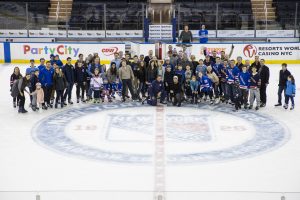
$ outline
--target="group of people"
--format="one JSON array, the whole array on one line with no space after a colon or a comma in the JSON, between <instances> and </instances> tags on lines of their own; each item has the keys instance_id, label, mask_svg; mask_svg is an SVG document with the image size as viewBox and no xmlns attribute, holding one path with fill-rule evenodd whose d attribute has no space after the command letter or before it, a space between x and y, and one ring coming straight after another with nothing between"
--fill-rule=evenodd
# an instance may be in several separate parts
<instances>
[{"instance_id":1,"label":"group of people","mask_svg":"<svg viewBox=\"0 0 300 200\"><path fill-rule=\"evenodd\" d=\"M10 78L11 92L14 107L19 107L18 113L25 113L25 93L30 94L30 106L33 110L63 107L69 104L73 104L72 97L73 87L76 87L76 95L77 103L84 103L89 102L98 103L106 101L111 102L116 100L116 95L120 96L122 102L125 102L128 98L155 106L159 102L163 104L169 103L179 107L184 102L194 104L208 101L212 104L226 103L234 106L234 111L241 109L258 109L266 106L267 100L266 90L269 83L269 69L265 64L265 60L255 56L255 60L252 64L248 59L243 62L242 57L237 57L236 61L230 58L232 52L228 55L223 51L219 57L214 50L210 56L204 48L205 59L196 60L195 55L190 55L184 50L179 52L170 45L168 49L168 57L163 61L158 60L151 49L147 56L141 55L136 55L132 57L128 53L123 56L123 52L115 52L109 66L101 64L100 59L97 53L88 55L85 59L83 54L79 54L79 58L73 66L71 57L67 58L67 63L63 64L58 56L51 55L48 62L42 57L37 67L34 60L30 60L30 65L26 70L26 76L22 76L19 68L15 67L13 73ZM283 63L280 75L277 107L282 105L282 93L285 92L285 101L284 108L288 109L289 99L292 103L290 110L294 109L295 79L287 69L287 64Z\"/></svg>"}]
</instances>

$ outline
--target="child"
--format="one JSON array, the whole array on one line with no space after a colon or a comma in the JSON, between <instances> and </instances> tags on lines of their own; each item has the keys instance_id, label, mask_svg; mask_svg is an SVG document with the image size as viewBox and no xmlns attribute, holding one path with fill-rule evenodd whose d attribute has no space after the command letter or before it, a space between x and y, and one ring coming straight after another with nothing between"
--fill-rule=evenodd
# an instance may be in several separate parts
<instances>
[{"instance_id":1,"label":"child","mask_svg":"<svg viewBox=\"0 0 300 200\"><path fill-rule=\"evenodd\" d=\"M204 65L203 60L204 59L200 59L199 61L199 65L197 66L195 72L197 76L199 73L200 72L202 72L203 75L206 75L207 67Z\"/></svg>"},{"instance_id":2,"label":"child","mask_svg":"<svg viewBox=\"0 0 300 200\"><path fill-rule=\"evenodd\" d=\"M219 102L219 90L218 92L219 79L215 72L214 72L212 67L210 66L208 66L207 69L207 77L212 81L212 85L214 90L215 100L216 100L215 103L218 104Z\"/></svg>"},{"instance_id":3,"label":"child","mask_svg":"<svg viewBox=\"0 0 300 200\"><path fill-rule=\"evenodd\" d=\"M57 108L59 103L61 104L61 108L63 108L64 104L64 100L63 95L64 91L67 86L67 82L65 76L62 71L58 68L56 68L53 77L53 83L54 87L53 88L56 92L56 97L55 108Z\"/></svg>"},{"instance_id":4,"label":"child","mask_svg":"<svg viewBox=\"0 0 300 200\"><path fill-rule=\"evenodd\" d=\"M44 102L44 92L42 88L41 83L37 82L39 83L36 83L35 87L35 91L30 94L33 96L34 96L32 103L32 107L33 111L39 110L40 107L42 107L42 105Z\"/></svg>"},{"instance_id":5,"label":"child","mask_svg":"<svg viewBox=\"0 0 300 200\"><path fill-rule=\"evenodd\" d=\"M208 95L210 98L210 104L213 104L213 95L212 82L208 77L203 75L202 72L199 72L198 77L199 88L200 100L200 102L204 94L205 98L204 96L204 102L206 99Z\"/></svg>"},{"instance_id":6,"label":"child","mask_svg":"<svg viewBox=\"0 0 300 200\"><path fill-rule=\"evenodd\" d=\"M31 84L30 83L31 87L31 92L32 94L35 90L36 92L36 84L39 83L39 69L37 68L34 69L34 74L32 75L30 80ZM32 107L31 107L33 111L36 111L37 107L37 103L36 105L37 99L36 100L37 96L36 95L32 95L31 98Z\"/></svg>"},{"instance_id":7,"label":"child","mask_svg":"<svg viewBox=\"0 0 300 200\"><path fill-rule=\"evenodd\" d=\"M95 68L94 72L94 76L91 79L91 87L94 93L94 103L100 103L100 95L103 88L103 80L99 73L99 68Z\"/></svg>"},{"instance_id":8,"label":"child","mask_svg":"<svg viewBox=\"0 0 300 200\"><path fill-rule=\"evenodd\" d=\"M85 97L84 99L86 84L87 80L87 76L88 76L86 67L85 66L84 67L82 62L78 62L75 68L74 76L74 80L76 87L77 104L78 103L79 103L81 97L81 101L84 103L86 102ZM81 96L80 94L81 92Z\"/></svg>"},{"instance_id":9,"label":"child","mask_svg":"<svg viewBox=\"0 0 300 200\"><path fill-rule=\"evenodd\" d=\"M107 96L108 102L112 102L111 93L111 88L107 78L105 76L103 79L103 89L101 94L102 102L103 103L105 99L105 96Z\"/></svg>"},{"instance_id":10,"label":"child","mask_svg":"<svg viewBox=\"0 0 300 200\"><path fill-rule=\"evenodd\" d=\"M185 76L185 71L184 71L182 66L180 63L177 68L177 70L175 70L175 76L179 77L178 78L178 80L181 86L182 86L183 82L184 84Z\"/></svg>"},{"instance_id":11,"label":"child","mask_svg":"<svg viewBox=\"0 0 300 200\"><path fill-rule=\"evenodd\" d=\"M198 88L199 84L197 80L196 81L196 76L192 76L192 80L190 81L190 85L192 96L192 98L191 103L193 104L197 104L198 98L197 100L198 92Z\"/></svg>"},{"instance_id":12,"label":"child","mask_svg":"<svg viewBox=\"0 0 300 200\"><path fill-rule=\"evenodd\" d=\"M189 65L186 66L185 77L185 93L187 98L191 98L192 95L191 90L190 83L192 76L192 72Z\"/></svg>"},{"instance_id":13,"label":"child","mask_svg":"<svg viewBox=\"0 0 300 200\"><path fill-rule=\"evenodd\" d=\"M294 79L293 75L289 75L286 83L285 99L285 103L284 108L286 109L288 108L289 100L290 98L292 103L290 110L293 110L295 105L294 104L294 100L296 89L295 83L295 79Z\"/></svg>"},{"instance_id":14,"label":"child","mask_svg":"<svg viewBox=\"0 0 300 200\"><path fill-rule=\"evenodd\" d=\"M250 74L247 69L247 66L245 65L242 66L242 71L239 75L239 81L240 85L239 86L241 93L241 97L240 102L241 100L241 105L244 105L244 109L247 109L248 103L249 88L250 80Z\"/></svg>"},{"instance_id":15,"label":"child","mask_svg":"<svg viewBox=\"0 0 300 200\"><path fill-rule=\"evenodd\" d=\"M22 78L22 75L21 75L19 67L15 67L14 70L14 71L10 78L10 89L11 87L10 91L12 91L12 87L15 81L16 81ZM16 97L14 97L13 100L13 106L15 109L18 105L19 107L19 100L18 96Z\"/></svg>"},{"instance_id":16,"label":"child","mask_svg":"<svg viewBox=\"0 0 300 200\"><path fill-rule=\"evenodd\" d=\"M257 68L255 67L252 68L252 73L250 77L250 85L249 83L250 91L250 104L249 109L252 109L253 107L254 99L256 99L256 105L255 109L257 110L259 109L260 101L260 93L259 88L261 84L260 82L261 82L259 73L257 73Z\"/></svg>"}]
</instances>

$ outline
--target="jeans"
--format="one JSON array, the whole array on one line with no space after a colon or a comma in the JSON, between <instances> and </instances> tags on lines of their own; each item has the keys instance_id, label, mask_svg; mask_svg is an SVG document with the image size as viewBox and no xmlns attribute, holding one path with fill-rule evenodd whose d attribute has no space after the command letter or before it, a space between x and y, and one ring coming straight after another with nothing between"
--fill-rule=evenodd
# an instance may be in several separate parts
<instances>
[{"instance_id":1,"label":"jeans","mask_svg":"<svg viewBox=\"0 0 300 200\"><path fill-rule=\"evenodd\" d=\"M80 91L81 93L81 99L83 100L84 99L85 91L85 85L83 83L84 82L78 83L77 82L76 89L76 95L78 100L80 97Z\"/></svg>"},{"instance_id":2,"label":"jeans","mask_svg":"<svg viewBox=\"0 0 300 200\"><path fill-rule=\"evenodd\" d=\"M126 92L127 88L128 88L131 94L131 98L134 99L135 97L135 95L132 84L132 80L130 79L122 79L122 96L124 100L125 98Z\"/></svg>"},{"instance_id":3,"label":"jeans","mask_svg":"<svg viewBox=\"0 0 300 200\"><path fill-rule=\"evenodd\" d=\"M46 102L48 106L49 104L50 106L50 101L52 90L52 86L43 86L44 96L44 104L43 104L44 106Z\"/></svg>"},{"instance_id":4,"label":"jeans","mask_svg":"<svg viewBox=\"0 0 300 200\"><path fill-rule=\"evenodd\" d=\"M64 100L63 96L63 92L65 91L62 90L56 90L56 104L58 104L59 100L61 104L63 104L63 100Z\"/></svg>"},{"instance_id":5,"label":"jeans","mask_svg":"<svg viewBox=\"0 0 300 200\"><path fill-rule=\"evenodd\" d=\"M73 87L73 83L68 83L67 86L67 88L65 92L63 98L64 96L64 100L66 100L68 95L68 101L69 100L71 100L72 91Z\"/></svg>"},{"instance_id":6,"label":"jeans","mask_svg":"<svg viewBox=\"0 0 300 200\"><path fill-rule=\"evenodd\" d=\"M285 92L286 87L284 86L279 86L278 89L278 103L281 104L282 104L282 92L286 93Z\"/></svg>"},{"instance_id":7,"label":"jeans","mask_svg":"<svg viewBox=\"0 0 300 200\"><path fill-rule=\"evenodd\" d=\"M285 104L288 105L289 103L289 99L291 99L292 105L293 107L294 105L294 97L290 95L285 95Z\"/></svg>"}]
</instances>

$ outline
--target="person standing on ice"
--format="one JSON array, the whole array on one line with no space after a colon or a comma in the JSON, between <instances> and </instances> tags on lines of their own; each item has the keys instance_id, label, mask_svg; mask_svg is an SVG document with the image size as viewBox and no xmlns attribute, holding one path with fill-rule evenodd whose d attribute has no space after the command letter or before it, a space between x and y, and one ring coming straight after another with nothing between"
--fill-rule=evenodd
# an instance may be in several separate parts
<instances>
[{"instance_id":1,"label":"person standing on ice","mask_svg":"<svg viewBox=\"0 0 300 200\"><path fill-rule=\"evenodd\" d=\"M67 88L64 94L64 105L67 105L66 100L68 96L68 102L69 104L73 104L72 99L72 91L75 79L74 77L75 71L74 67L71 63L71 59L69 56L67 59L67 65L66 63L62 70L65 76L67 83Z\"/></svg>"},{"instance_id":2,"label":"person standing on ice","mask_svg":"<svg viewBox=\"0 0 300 200\"><path fill-rule=\"evenodd\" d=\"M278 92L278 103L274 105L277 106L282 106L282 93L284 93L285 95L286 87L286 83L288 78L291 74L289 70L287 70L287 65L288 64L284 63L282 64L282 68L279 73L279 77Z\"/></svg>"},{"instance_id":3,"label":"person standing on ice","mask_svg":"<svg viewBox=\"0 0 300 200\"><path fill-rule=\"evenodd\" d=\"M205 25L202 25L201 28L201 30L199 30L198 34L200 38L199 41L201 43L207 43L208 41L208 32L205 27Z\"/></svg>"},{"instance_id":4,"label":"person standing on ice","mask_svg":"<svg viewBox=\"0 0 300 200\"><path fill-rule=\"evenodd\" d=\"M193 37L192 33L189 29L188 25L185 25L184 28L184 30L180 33L179 40L180 41L183 43L189 43L193 42Z\"/></svg>"},{"instance_id":5,"label":"person standing on ice","mask_svg":"<svg viewBox=\"0 0 300 200\"><path fill-rule=\"evenodd\" d=\"M14 71L10 78L10 87L11 87L10 91L12 91L12 89L14 82L22 78L22 75L21 75L19 67L15 67L14 70ZM13 98L13 106L15 109L18 105L19 107L19 100L18 96L14 97Z\"/></svg>"}]
</instances>

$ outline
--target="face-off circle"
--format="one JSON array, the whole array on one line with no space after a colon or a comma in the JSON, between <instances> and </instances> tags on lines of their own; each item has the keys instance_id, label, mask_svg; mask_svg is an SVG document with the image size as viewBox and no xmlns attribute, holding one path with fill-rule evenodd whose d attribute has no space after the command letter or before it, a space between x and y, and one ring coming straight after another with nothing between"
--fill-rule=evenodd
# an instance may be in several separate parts
<instances>
[{"instance_id":1,"label":"face-off circle","mask_svg":"<svg viewBox=\"0 0 300 200\"><path fill-rule=\"evenodd\" d=\"M32 130L32 135L35 141L43 146L60 153L73 156L101 161L142 164L152 162L154 151L154 138L156 122L156 111L155 107L149 106L144 106L139 103L127 103L123 104L90 105L85 107L69 109L50 116L37 123ZM241 111L233 113L230 107L222 106L216 106L212 107L203 105L199 106L187 105L189 106L179 108L175 107L165 107L163 112L164 118L165 146L168 163L180 164L181 163L197 163L220 162L230 160L234 160L259 155L278 148L288 141L290 135L287 129L270 117L254 111Z\"/></svg>"}]
</instances>

